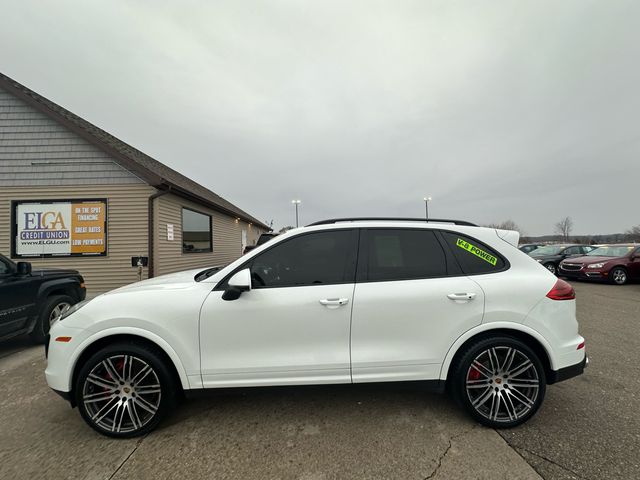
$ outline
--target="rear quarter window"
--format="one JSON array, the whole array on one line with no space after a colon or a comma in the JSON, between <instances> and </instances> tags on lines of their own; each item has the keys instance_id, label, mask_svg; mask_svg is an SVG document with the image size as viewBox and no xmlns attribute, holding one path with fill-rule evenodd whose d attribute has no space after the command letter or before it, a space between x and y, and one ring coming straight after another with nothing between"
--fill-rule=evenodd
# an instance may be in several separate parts
<instances>
[{"instance_id":1,"label":"rear quarter window","mask_svg":"<svg viewBox=\"0 0 640 480\"><path fill-rule=\"evenodd\" d=\"M453 232L442 232L443 238L457 260L465 274L480 274L498 272L506 269L506 263L502 256L493 249L481 242L468 236Z\"/></svg>"}]
</instances>

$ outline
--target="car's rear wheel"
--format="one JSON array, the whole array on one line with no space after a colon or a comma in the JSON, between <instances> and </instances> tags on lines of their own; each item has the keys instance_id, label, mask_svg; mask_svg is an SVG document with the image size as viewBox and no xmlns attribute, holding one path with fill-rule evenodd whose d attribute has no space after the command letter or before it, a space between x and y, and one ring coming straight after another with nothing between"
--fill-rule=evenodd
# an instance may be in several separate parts
<instances>
[{"instance_id":1,"label":"car's rear wheel","mask_svg":"<svg viewBox=\"0 0 640 480\"><path fill-rule=\"evenodd\" d=\"M53 321L65 311L69 307L76 303L75 299L67 295L55 295L47 298L38 316L38 318L30 335L33 341L40 343L44 343Z\"/></svg>"},{"instance_id":2,"label":"car's rear wheel","mask_svg":"<svg viewBox=\"0 0 640 480\"><path fill-rule=\"evenodd\" d=\"M165 359L153 348L133 343L119 343L105 348L92 355L82 367L78 375L75 387L76 403L84 420L97 431L108 436L126 438L142 435L154 429L162 419L175 405L176 397L176 383Z\"/></svg>"},{"instance_id":3,"label":"car's rear wheel","mask_svg":"<svg viewBox=\"0 0 640 480\"><path fill-rule=\"evenodd\" d=\"M550 272L554 274L554 275L557 274L557 269L555 264L553 263L547 263L543 265L547 268Z\"/></svg>"},{"instance_id":4,"label":"car's rear wheel","mask_svg":"<svg viewBox=\"0 0 640 480\"><path fill-rule=\"evenodd\" d=\"M480 340L465 350L459 358L454 368L452 378L452 392L457 401L480 423L493 428L509 428L524 423L536 413L543 401L546 389L546 379L543 365L534 351L521 341L510 337L499 337Z\"/></svg>"},{"instance_id":5,"label":"car's rear wheel","mask_svg":"<svg viewBox=\"0 0 640 480\"><path fill-rule=\"evenodd\" d=\"M610 271L609 277L612 283L618 285L623 285L627 283L628 279L628 275L626 270L622 267L615 267Z\"/></svg>"}]
</instances>

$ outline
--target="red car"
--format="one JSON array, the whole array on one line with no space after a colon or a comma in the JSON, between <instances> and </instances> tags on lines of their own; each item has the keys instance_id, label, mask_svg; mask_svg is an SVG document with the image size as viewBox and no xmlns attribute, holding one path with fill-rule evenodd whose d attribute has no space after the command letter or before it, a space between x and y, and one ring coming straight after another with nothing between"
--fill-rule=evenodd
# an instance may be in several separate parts
<instances>
[{"instance_id":1,"label":"red car","mask_svg":"<svg viewBox=\"0 0 640 480\"><path fill-rule=\"evenodd\" d=\"M633 279L640 280L640 244L619 244L599 247L584 256L568 258L559 263L558 276L579 279L606 280L617 285L622 285Z\"/></svg>"}]
</instances>

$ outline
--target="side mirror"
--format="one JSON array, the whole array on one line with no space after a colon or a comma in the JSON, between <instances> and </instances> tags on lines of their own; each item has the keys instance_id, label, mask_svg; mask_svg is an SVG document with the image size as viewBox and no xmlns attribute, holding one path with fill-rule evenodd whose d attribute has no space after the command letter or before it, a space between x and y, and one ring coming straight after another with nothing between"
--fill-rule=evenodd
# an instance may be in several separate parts
<instances>
[{"instance_id":1,"label":"side mirror","mask_svg":"<svg viewBox=\"0 0 640 480\"><path fill-rule=\"evenodd\" d=\"M243 291L251 291L251 274L248 268L238 272L231 277L228 282L228 288L224 292L222 296L222 300L235 300L239 298Z\"/></svg>"},{"instance_id":2,"label":"side mirror","mask_svg":"<svg viewBox=\"0 0 640 480\"><path fill-rule=\"evenodd\" d=\"M27 262L18 262L17 265L17 274L21 276L25 276L30 275L32 271L32 267L31 263Z\"/></svg>"}]
</instances>

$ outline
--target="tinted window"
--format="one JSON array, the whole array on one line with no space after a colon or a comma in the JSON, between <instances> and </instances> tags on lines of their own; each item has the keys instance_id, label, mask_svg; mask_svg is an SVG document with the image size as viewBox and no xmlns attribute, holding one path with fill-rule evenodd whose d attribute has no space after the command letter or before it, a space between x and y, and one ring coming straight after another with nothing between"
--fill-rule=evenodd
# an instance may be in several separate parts
<instances>
[{"instance_id":1,"label":"tinted window","mask_svg":"<svg viewBox=\"0 0 640 480\"><path fill-rule=\"evenodd\" d=\"M299 236L279 244L259 255L252 261L251 268L253 288L258 288L334 284L354 281L355 269L355 232L351 230L334 231L313 233Z\"/></svg>"},{"instance_id":2,"label":"tinted window","mask_svg":"<svg viewBox=\"0 0 640 480\"><path fill-rule=\"evenodd\" d=\"M182 210L182 233L183 253L212 252L212 225L210 216L184 208Z\"/></svg>"},{"instance_id":3,"label":"tinted window","mask_svg":"<svg viewBox=\"0 0 640 480\"><path fill-rule=\"evenodd\" d=\"M426 230L392 229L373 229L363 231L365 248L363 253L366 259L363 265L366 271L364 278L370 281L383 281L416 279L448 275L444 251L432 231Z\"/></svg>"},{"instance_id":4,"label":"tinted window","mask_svg":"<svg viewBox=\"0 0 640 480\"><path fill-rule=\"evenodd\" d=\"M10 273L10 269L7 263L5 263L3 259L0 258L0 275Z\"/></svg>"},{"instance_id":5,"label":"tinted window","mask_svg":"<svg viewBox=\"0 0 640 480\"><path fill-rule=\"evenodd\" d=\"M564 254L569 255L580 254L582 251L582 249L583 248L575 246L577 247L571 247L567 248L564 252Z\"/></svg>"},{"instance_id":6,"label":"tinted window","mask_svg":"<svg viewBox=\"0 0 640 480\"><path fill-rule=\"evenodd\" d=\"M443 232L443 236L465 273L470 274L489 273L502 270L505 266L504 260L492 249L477 240L467 236L456 233L447 232Z\"/></svg>"}]
</instances>

